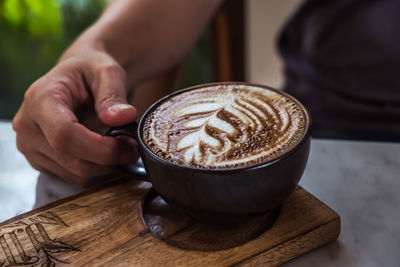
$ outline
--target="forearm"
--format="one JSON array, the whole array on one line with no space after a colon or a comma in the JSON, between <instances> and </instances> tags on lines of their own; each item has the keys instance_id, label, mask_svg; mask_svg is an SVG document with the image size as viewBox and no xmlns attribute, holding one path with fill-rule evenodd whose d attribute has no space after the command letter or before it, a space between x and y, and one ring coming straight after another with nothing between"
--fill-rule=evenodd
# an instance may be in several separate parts
<instances>
[{"instance_id":1,"label":"forearm","mask_svg":"<svg viewBox=\"0 0 400 267\"><path fill-rule=\"evenodd\" d=\"M98 21L79 37L70 49L88 43L101 49L105 49L127 72L129 87L172 66L178 62L188 53L203 30L212 15L223 0L119 0L113 0ZM64 56L68 55L68 50Z\"/></svg>"}]
</instances>

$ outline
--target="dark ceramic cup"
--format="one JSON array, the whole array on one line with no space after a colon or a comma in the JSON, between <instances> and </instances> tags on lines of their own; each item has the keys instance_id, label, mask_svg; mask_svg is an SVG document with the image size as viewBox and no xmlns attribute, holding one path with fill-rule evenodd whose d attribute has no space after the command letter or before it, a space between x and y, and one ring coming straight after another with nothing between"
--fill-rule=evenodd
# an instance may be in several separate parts
<instances>
[{"instance_id":1,"label":"dark ceramic cup","mask_svg":"<svg viewBox=\"0 0 400 267\"><path fill-rule=\"evenodd\" d=\"M134 123L127 125L110 129L107 135L116 137L126 135L136 139L139 145L139 153L144 165L146 174L142 179L151 182L156 191L164 198L169 205L199 220L228 221L239 219L244 217L257 216L280 207L297 185L304 171L308 158L310 147L311 120L308 112L296 99L281 91L264 86L245 83L233 82L229 83L216 83L197 86L177 91L161 99L152 105L145 113L138 124ZM213 85L220 85L233 84L247 85L270 89L291 99L302 108L306 119L304 135L291 149L271 161L248 167L213 169L208 169L192 167L176 164L159 157L148 148L142 139L143 124L147 115L162 102L171 97L186 91ZM129 166L133 172L137 172L136 166Z\"/></svg>"}]
</instances>

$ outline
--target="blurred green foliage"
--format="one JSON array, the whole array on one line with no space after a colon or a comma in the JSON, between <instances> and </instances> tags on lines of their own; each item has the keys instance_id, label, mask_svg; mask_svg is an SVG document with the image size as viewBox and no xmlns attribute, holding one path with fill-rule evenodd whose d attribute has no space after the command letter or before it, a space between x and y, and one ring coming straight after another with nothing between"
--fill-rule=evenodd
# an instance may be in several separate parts
<instances>
[{"instance_id":1,"label":"blurred green foliage","mask_svg":"<svg viewBox=\"0 0 400 267\"><path fill-rule=\"evenodd\" d=\"M2 14L5 20L9 22L12 26L16 27L18 26L26 28L33 36L42 36L47 34L58 35L61 33L62 27L62 17L58 2L53 0L39 0L41 1L33 0L4 0L2 8Z\"/></svg>"},{"instance_id":2,"label":"blurred green foliage","mask_svg":"<svg viewBox=\"0 0 400 267\"><path fill-rule=\"evenodd\" d=\"M0 0L0 119L11 119L15 114L23 100L23 95L27 88L37 79L48 71L56 62L62 52L77 36L81 32L96 20L109 0ZM184 78L184 86L203 82L208 82L210 78L208 36L207 32L199 42L190 59Z\"/></svg>"},{"instance_id":3,"label":"blurred green foliage","mask_svg":"<svg viewBox=\"0 0 400 267\"><path fill-rule=\"evenodd\" d=\"M79 33L94 21L100 14L107 2L106 0L0 0L0 119L12 119L22 101L24 93L31 83L44 74L53 66L64 49L76 38Z\"/></svg>"}]
</instances>

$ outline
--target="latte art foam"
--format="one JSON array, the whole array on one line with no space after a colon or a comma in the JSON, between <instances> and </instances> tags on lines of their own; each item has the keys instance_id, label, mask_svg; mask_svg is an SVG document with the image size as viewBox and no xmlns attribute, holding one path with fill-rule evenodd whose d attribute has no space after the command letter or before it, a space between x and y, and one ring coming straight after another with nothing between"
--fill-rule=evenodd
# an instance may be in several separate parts
<instances>
[{"instance_id":1,"label":"latte art foam","mask_svg":"<svg viewBox=\"0 0 400 267\"><path fill-rule=\"evenodd\" d=\"M143 134L143 139L147 147L159 156L169 161L179 164L204 168L218 168L252 166L271 160L288 151L304 135L306 120L303 110L297 103L287 97L268 89L244 85L220 85L190 90L174 96L164 101L149 114L144 121Z\"/></svg>"}]
</instances>

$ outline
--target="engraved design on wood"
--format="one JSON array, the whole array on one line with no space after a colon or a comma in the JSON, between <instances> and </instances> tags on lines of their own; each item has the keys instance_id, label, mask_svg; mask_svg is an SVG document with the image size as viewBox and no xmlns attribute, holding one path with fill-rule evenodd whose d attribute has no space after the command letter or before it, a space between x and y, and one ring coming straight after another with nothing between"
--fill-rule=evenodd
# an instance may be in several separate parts
<instances>
[{"instance_id":1,"label":"engraved design on wood","mask_svg":"<svg viewBox=\"0 0 400 267\"><path fill-rule=\"evenodd\" d=\"M36 215L4 226L0 228L0 267L21 266L42 266L40 267L54 266L58 263L66 264L70 264L70 262L62 259L62 255L69 252L76 252L80 250L55 238L50 238L49 234L45 227L47 225L56 225L64 227L69 227L63 219L54 212L47 211ZM71 208L76 209L83 207L73 204L68 206L67 209ZM29 255L28 254L34 252L36 255Z\"/></svg>"}]
</instances>

